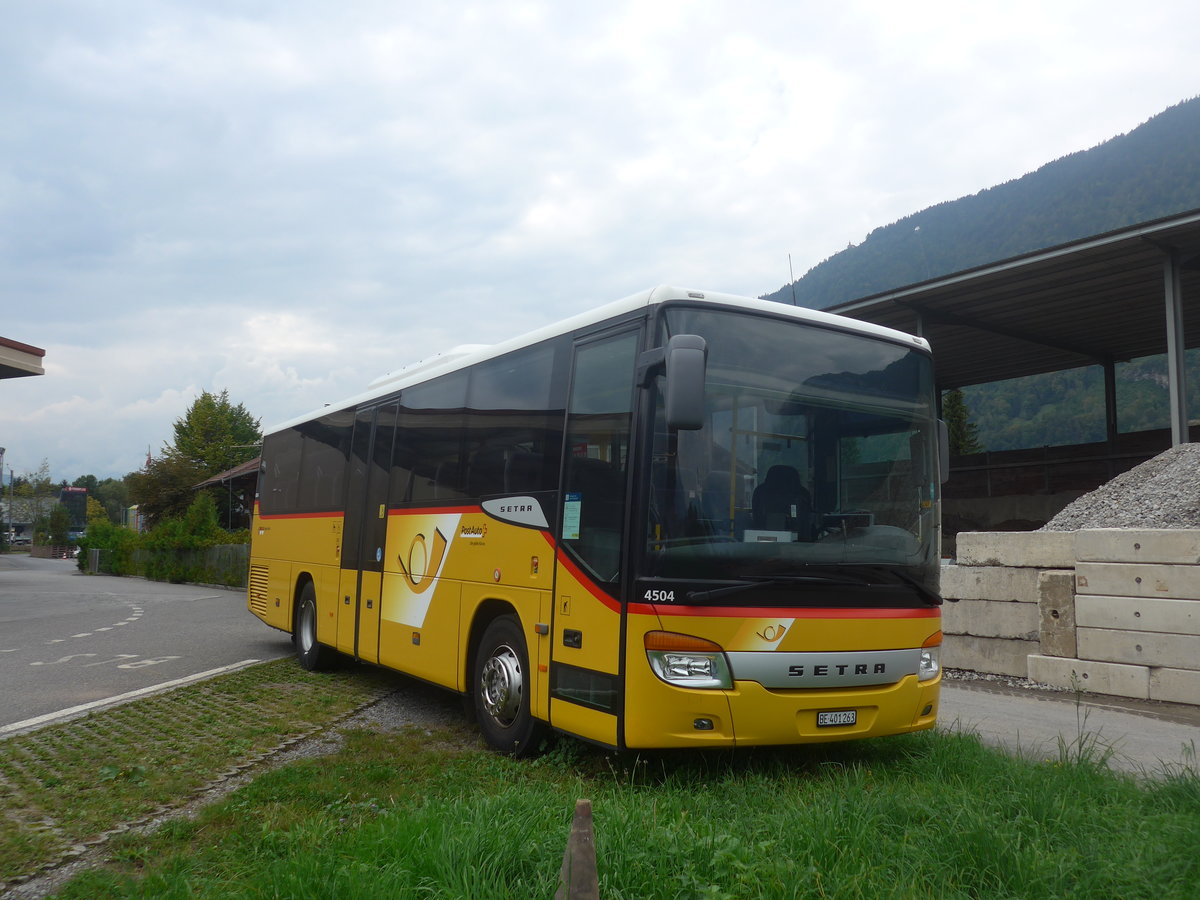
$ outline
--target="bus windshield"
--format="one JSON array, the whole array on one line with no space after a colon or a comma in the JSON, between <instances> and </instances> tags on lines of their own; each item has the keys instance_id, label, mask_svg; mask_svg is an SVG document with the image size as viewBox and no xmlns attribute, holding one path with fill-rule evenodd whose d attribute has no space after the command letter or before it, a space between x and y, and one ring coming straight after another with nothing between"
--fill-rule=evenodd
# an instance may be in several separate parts
<instances>
[{"instance_id":1,"label":"bus windshield","mask_svg":"<svg viewBox=\"0 0 1200 900\"><path fill-rule=\"evenodd\" d=\"M663 406L663 375L658 378L642 576L690 580L797 579L855 568L935 587L938 556L936 428L932 366L928 352L887 340L794 321L688 307L664 309L662 342L674 334L701 334L708 346L705 425L694 432L666 428Z\"/></svg>"}]
</instances>

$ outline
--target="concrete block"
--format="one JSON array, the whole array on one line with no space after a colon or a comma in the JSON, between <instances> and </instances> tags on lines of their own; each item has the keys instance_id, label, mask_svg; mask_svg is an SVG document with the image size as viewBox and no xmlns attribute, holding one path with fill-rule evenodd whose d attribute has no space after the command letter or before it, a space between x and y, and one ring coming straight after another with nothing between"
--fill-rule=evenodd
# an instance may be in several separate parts
<instances>
[{"instance_id":1,"label":"concrete block","mask_svg":"<svg viewBox=\"0 0 1200 900\"><path fill-rule=\"evenodd\" d=\"M1149 691L1150 699L1162 701L1200 705L1200 671L1165 668L1150 668Z\"/></svg>"},{"instance_id":2,"label":"concrete block","mask_svg":"<svg viewBox=\"0 0 1200 900\"><path fill-rule=\"evenodd\" d=\"M1037 641L944 634L941 661L944 666L986 673L1012 675L1024 678L1027 674L1026 656L1039 650Z\"/></svg>"},{"instance_id":3,"label":"concrete block","mask_svg":"<svg viewBox=\"0 0 1200 900\"><path fill-rule=\"evenodd\" d=\"M1200 599L1200 566L1163 564L1079 562L1076 567L1077 592L1081 594L1135 597L1161 597L1179 599Z\"/></svg>"},{"instance_id":4,"label":"concrete block","mask_svg":"<svg viewBox=\"0 0 1200 900\"><path fill-rule=\"evenodd\" d=\"M1076 532L1076 559L1080 561L1102 562L1159 563L1193 565L1200 564L1200 529L1089 529Z\"/></svg>"},{"instance_id":5,"label":"concrete block","mask_svg":"<svg viewBox=\"0 0 1200 900\"><path fill-rule=\"evenodd\" d=\"M959 532L956 538L956 556L958 564L969 566L1001 566L1043 568L1070 568L1075 564L1075 532L1060 532Z\"/></svg>"},{"instance_id":6,"label":"concrete block","mask_svg":"<svg viewBox=\"0 0 1200 900\"><path fill-rule=\"evenodd\" d=\"M1036 603L1038 599L1038 570L1025 568L946 565L941 567L941 592L944 597L965 600L1011 601Z\"/></svg>"},{"instance_id":7,"label":"concrete block","mask_svg":"<svg viewBox=\"0 0 1200 900\"><path fill-rule=\"evenodd\" d=\"M1134 597L1119 597L1080 595L1075 598L1076 622L1081 627L1186 635L1200 635L1200 600L1186 600ZM1200 668L1199 659L1196 668Z\"/></svg>"},{"instance_id":8,"label":"concrete block","mask_svg":"<svg viewBox=\"0 0 1200 900\"><path fill-rule=\"evenodd\" d=\"M1085 659L1148 666L1158 666L1183 669L1200 669L1200 636L1180 635L1077 627L1078 657Z\"/></svg>"},{"instance_id":9,"label":"concrete block","mask_svg":"<svg viewBox=\"0 0 1200 900\"><path fill-rule=\"evenodd\" d=\"M1065 689L1143 699L1149 699L1149 668L1088 660L1051 657L1034 654L1028 658L1028 677L1034 681Z\"/></svg>"},{"instance_id":10,"label":"concrete block","mask_svg":"<svg viewBox=\"0 0 1200 900\"><path fill-rule=\"evenodd\" d=\"M1038 640L1039 618L1038 608L1032 604L1005 601L965 600L955 603L945 603L942 608L942 631L949 634L962 634L987 637L1015 638L1025 640Z\"/></svg>"},{"instance_id":11,"label":"concrete block","mask_svg":"<svg viewBox=\"0 0 1200 900\"><path fill-rule=\"evenodd\" d=\"M1075 574L1069 570L1040 571L1038 581L1039 603L1039 642L1042 655L1071 658L1077 656L1075 593Z\"/></svg>"}]
</instances>

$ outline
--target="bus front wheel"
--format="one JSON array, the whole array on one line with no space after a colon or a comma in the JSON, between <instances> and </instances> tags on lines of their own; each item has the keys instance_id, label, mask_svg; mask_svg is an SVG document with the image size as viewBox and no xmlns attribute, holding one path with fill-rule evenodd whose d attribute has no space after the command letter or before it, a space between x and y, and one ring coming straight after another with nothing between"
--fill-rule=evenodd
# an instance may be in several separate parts
<instances>
[{"instance_id":1,"label":"bus front wheel","mask_svg":"<svg viewBox=\"0 0 1200 900\"><path fill-rule=\"evenodd\" d=\"M518 757L529 755L537 749L542 735L541 723L532 716L530 705L530 691L528 654L524 637L518 620L512 616L502 616L493 620L484 632L475 661L473 688L474 705L478 722L485 741L492 749Z\"/></svg>"},{"instance_id":2,"label":"bus front wheel","mask_svg":"<svg viewBox=\"0 0 1200 900\"><path fill-rule=\"evenodd\" d=\"M317 615L314 585L309 581L303 588L297 609L293 636L299 663L305 670L312 671L328 669L333 661L334 651L317 642Z\"/></svg>"}]
</instances>

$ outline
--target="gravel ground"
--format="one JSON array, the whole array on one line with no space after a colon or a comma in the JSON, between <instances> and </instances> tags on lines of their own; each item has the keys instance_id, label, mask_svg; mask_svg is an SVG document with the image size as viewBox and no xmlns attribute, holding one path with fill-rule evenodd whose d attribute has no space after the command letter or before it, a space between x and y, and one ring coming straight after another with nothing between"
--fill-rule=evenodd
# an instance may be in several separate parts
<instances>
[{"instance_id":1,"label":"gravel ground","mask_svg":"<svg viewBox=\"0 0 1200 900\"><path fill-rule=\"evenodd\" d=\"M1045 531L1069 531L1087 528L1200 528L1200 443L1190 443L1175 447L1140 465L1074 501L1039 530Z\"/></svg>"},{"instance_id":2,"label":"gravel ground","mask_svg":"<svg viewBox=\"0 0 1200 900\"><path fill-rule=\"evenodd\" d=\"M1011 688L1033 691L1064 693L1063 689L1033 681L1023 677L999 674L975 672L971 670L943 669L943 679L947 682L984 682Z\"/></svg>"}]
</instances>

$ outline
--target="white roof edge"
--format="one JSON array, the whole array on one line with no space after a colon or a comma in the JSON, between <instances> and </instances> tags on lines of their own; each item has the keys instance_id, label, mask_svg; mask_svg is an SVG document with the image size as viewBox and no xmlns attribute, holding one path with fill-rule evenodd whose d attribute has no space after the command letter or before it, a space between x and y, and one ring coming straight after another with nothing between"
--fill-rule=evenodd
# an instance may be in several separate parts
<instances>
[{"instance_id":1,"label":"white roof edge","mask_svg":"<svg viewBox=\"0 0 1200 900\"><path fill-rule=\"evenodd\" d=\"M725 293L660 285L558 321L510 339L489 345L466 345L408 365L374 380L363 392L280 423L264 431L264 435L283 430L332 412L357 406L365 402L386 396L413 384L499 356L507 352L586 327L643 307L655 305L671 300L694 300L792 318L814 324L830 326L910 345L929 352L930 346L926 340L888 327L812 309Z\"/></svg>"}]
</instances>

